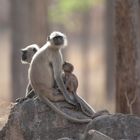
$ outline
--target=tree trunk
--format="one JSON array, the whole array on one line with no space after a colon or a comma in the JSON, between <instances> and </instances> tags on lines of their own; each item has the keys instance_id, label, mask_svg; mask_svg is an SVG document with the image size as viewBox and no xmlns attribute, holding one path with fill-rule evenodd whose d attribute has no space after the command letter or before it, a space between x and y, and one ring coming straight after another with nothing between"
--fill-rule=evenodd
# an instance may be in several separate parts
<instances>
[{"instance_id":1,"label":"tree trunk","mask_svg":"<svg viewBox=\"0 0 140 140\"><path fill-rule=\"evenodd\" d=\"M25 91L27 84L27 67L23 66L22 65L20 61L21 58L20 49L25 47L33 43L36 43L40 45L43 45L46 41L47 36L46 36L48 29L48 25L46 20L47 16L47 1L45 0L37 1L39 0L12 0L11 3L11 20L12 38L11 61L11 65L12 85L12 100L14 100L18 97L23 96L25 95Z\"/></svg>"},{"instance_id":2,"label":"tree trunk","mask_svg":"<svg viewBox=\"0 0 140 140\"><path fill-rule=\"evenodd\" d=\"M115 11L115 30L114 43L116 50L116 101L116 111L118 112L136 114L140 116L140 102L139 98L140 94L140 66L140 55L139 51L140 51L139 47L138 36L138 14L137 16L138 10L138 0L116 0L114 5Z\"/></svg>"}]
</instances>

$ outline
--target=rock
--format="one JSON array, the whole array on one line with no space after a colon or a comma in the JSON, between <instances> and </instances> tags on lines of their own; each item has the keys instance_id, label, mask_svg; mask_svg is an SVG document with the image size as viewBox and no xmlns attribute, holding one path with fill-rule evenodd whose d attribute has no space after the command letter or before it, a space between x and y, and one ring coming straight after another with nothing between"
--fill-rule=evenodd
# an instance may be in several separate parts
<instances>
[{"instance_id":1,"label":"rock","mask_svg":"<svg viewBox=\"0 0 140 140\"><path fill-rule=\"evenodd\" d=\"M52 110L49 106L42 102L38 99L29 99L21 103L15 104L13 108L11 110L8 121L5 126L0 132L0 140L94 140L102 140L104 136L104 140L111 140L112 137L115 140L140 140L140 118L132 115L114 114L116 115L106 115L100 116L92 120L89 124L87 123L82 123L82 124L69 121L57 113ZM82 135L84 139L81 139L80 135Z\"/></svg>"},{"instance_id":2,"label":"rock","mask_svg":"<svg viewBox=\"0 0 140 140\"><path fill-rule=\"evenodd\" d=\"M29 99L21 103L16 104L12 109L7 123L4 128L0 131L0 140L56 140L63 137L68 137L74 140L78 140L79 138L79 133L83 133L86 125L88 124L86 123L81 123L83 124L78 123L74 123L69 121L65 119L60 115L56 113L49 107L38 99L32 100L34 99Z\"/></svg>"},{"instance_id":3,"label":"rock","mask_svg":"<svg viewBox=\"0 0 140 140\"><path fill-rule=\"evenodd\" d=\"M62 138L56 140L73 140L73 139L66 137L64 137Z\"/></svg>"},{"instance_id":4,"label":"rock","mask_svg":"<svg viewBox=\"0 0 140 140\"><path fill-rule=\"evenodd\" d=\"M90 129L86 135L86 137L80 139L83 140L81 139L86 140L113 140L113 139L109 137L98 131L91 129L91 131Z\"/></svg>"},{"instance_id":5,"label":"rock","mask_svg":"<svg viewBox=\"0 0 140 140\"><path fill-rule=\"evenodd\" d=\"M95 118L93 121L88 124L87 129L86 129L84 134L85 136L87 135L89 130L93 129L99 131L104 134L108 136L109 136L115 140L119 140L123 139L128 140L140 140L140 118L136 116L132 115L116 114L114 115L105 115Z\"/></svg>"}]
</instances>

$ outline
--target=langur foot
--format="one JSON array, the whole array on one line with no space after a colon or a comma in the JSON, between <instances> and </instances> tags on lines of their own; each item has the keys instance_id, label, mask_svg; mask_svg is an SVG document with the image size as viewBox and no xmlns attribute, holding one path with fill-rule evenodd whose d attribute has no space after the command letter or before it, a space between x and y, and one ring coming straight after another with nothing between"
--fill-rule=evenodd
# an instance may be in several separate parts
<instances>
[{"instance_id":1,"label":"langur foot","mask_svg":"<svg viewBox=\"0 0 140 140\"><path fill-rule=\"evenodd\" d=\"M36 95L34 91L30 91L32 92L28 92L30 93L28 94L27 95L25 98L32 98L36 96L34 95Z\"/></svg>"},{"instance_id":2,"label":"langur foot","mask_svg":"<svg viewBox=\"0 0 140 140\"><path fill-rule=\"evenodd\" d=\"M20 97L22 98L18 98L16 99L16 103L21 103L28 99L27 97Z\"/></svg>"}]
</instances>

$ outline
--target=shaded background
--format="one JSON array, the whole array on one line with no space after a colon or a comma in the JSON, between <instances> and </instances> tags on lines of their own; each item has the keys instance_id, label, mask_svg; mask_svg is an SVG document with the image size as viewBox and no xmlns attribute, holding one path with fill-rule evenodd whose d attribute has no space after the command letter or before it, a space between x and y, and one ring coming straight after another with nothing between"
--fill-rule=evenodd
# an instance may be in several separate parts
<instances>
[{"instance_id":1,"label":"shaded background","mask_svg":"<svg viewBox=\"0 0 140 140\"><path fill-rule=\"evenodd\" d=\"M116 0L117 6L113 6L114 0L83 0L79 1L71 0L6 0L0 0L0 71L0 104L1 108L0 111L0 125L4 122L9 110L9 105L11 101L14 102L16 98L24 96L28 80L27 78L28 66L22 65L20 59L21 56L20 49L34 43L38 44L41 47L46 41L47 36L53 31L55 30L63 32L68 36L68 47L63 50L64 59L73 64L75 68L74 72L79 81L78 94L84 98L95 110L107 109L111 112L115 112L115 95L116 87L120 87L115 82L117 78L115 78L116 65L116 55L117 51L115 51L113 42L114 28L117 35L118 21L114 22L117 14L120 18L119 23L127 13L135 17L136 14L132 15L133 11L129 13L130 5L134 5L134 7L137 11L135 5L138 5L138 0L134 2L131 0L125 0L124 4L121 0ZM120 9L123 12L119 15L119 13L114 14L114 10ZM119 25L125 27L129 21ZM118 112L128 113L130 111L122 111L118 110ZM125 31L132 27L134 26L129 26ZM130 81L127 78L124 82ZM126 106L126 98L124 101ZM127 5L124 7L120 5ZM118 103L121 102L119 98ZM130 18L126 18L125 21ZM133 85L131 82L129 85ZM115 47L118 48L119 45Z\"/></svg>"}]
</instances>

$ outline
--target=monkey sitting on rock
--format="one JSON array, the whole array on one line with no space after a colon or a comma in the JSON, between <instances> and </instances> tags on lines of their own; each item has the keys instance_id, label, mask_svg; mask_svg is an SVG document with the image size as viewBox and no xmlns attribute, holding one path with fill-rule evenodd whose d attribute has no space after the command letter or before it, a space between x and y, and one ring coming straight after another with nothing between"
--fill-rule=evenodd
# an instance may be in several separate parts
<instances>
[{"instance_id":1,"label":"monkey sitting on rock","mask_svg":"<svg viewBox=\"0 0 140 140\"><path fill-rule=\"evenodd\" d=\"M67 89L69 92L69 96L70 94L71 98L75 98L75 99L78 103L84 114L85 114L90 117L92 117L95 113L95 111L89 106L87 102L86 102L79 96L78 96L76 92L77 92L78 85L78 81L76 76L72 73L74 69L74 66L71 64L67 62L66 61L63 65L63 68L62 69L64 70L63 79Z\"/></svg>"},{"instance_id":2,"label":"monkey sitting on rock","mask_svg":"<svg viewBox=\"0 0 140 140\"><path fill-rule=\"evenodd\" d=\"M39 50L39 46L37 44L33 44L31 45L30 45L22 49L21 50L21 60L22 64L26 64L30 65L32 58L37 51ZM26 90L26 92L25 97L21 98L17 98L16 101L17 102L21 102L29 98L31 98L35 96L35 94L30 84L28 83Z\"/></svg>"},{"instance_id":3,"label":"monkey sitting on rock","mask_svg":"<svg viewBox=\"0 0 140 140\"><path fill-rule=\"evenodd\" d=\"M30 65L28 75L29 73L29 81L31 85L34 90L39 96L41 98L47 102L47 100L55 102L59 101L63 101L66 100L69 104L76 105L76 103L68 96L67 91L65 87L64 83L62 79L62 71L63 57L61 51L61 49L65 47L67 45L67 41L66 37L63 33L59 32L52 32L48 38L47 43L38 50L33 57L31 62ZM56 90L54 87L54 83L56 82L61 92L61 94L56 94Z\"/></svg>"},{"instance_id":4,"label":"monkey sitting on rock","mask_svg":"<svg viewBox=\"0 0 140 140\"><path fill-rule=\"evenodd\" d=\"M63 79L66 87L69 93L69 97L70 95L72 99L73 97L78 103L83 113L88 116L94 118L103 114L108 114L108 111L107 110L103 110L95 113L95 112L86 101L79 96L78 96L77 92L78 84L78 80L76 76L72 73L74 69L74 66L71 64L67 62L64 62L62 69L64 70Z\"/></svg>"}]
</instances>

